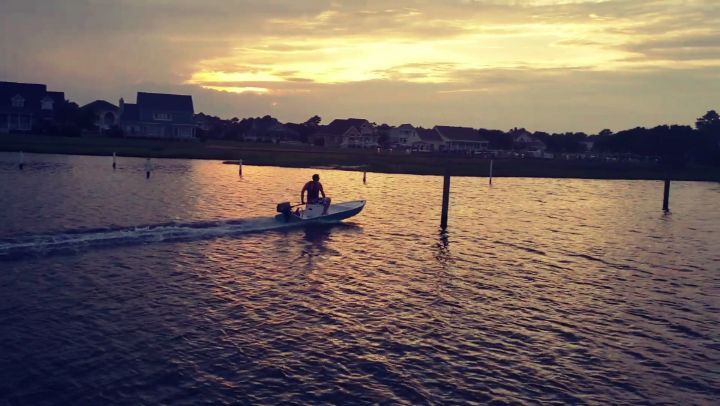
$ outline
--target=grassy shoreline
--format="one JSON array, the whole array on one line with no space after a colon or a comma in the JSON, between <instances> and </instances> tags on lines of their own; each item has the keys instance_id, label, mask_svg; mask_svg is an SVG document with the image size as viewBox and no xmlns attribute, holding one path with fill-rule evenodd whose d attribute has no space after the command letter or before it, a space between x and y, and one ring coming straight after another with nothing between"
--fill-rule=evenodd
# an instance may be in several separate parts
<instances>
[{"instance_id":1,"label":"grassy shoreline","mask_svg":"<svg viewBox=\"0 0 720 406\"><path fill-rule=\"evenodd\" d=\"M109 156L115 151L118 156L139 157L223 160L235 160L242 159L245 164L267 166L300 167L334 167L340 169L365 168L370 172L433 175L442 175L447 167L454 176L488 176L490 160L473 157L433 154L378 153L374 151L329 149L304 145L283 145L244 143L230 141L210 140L206 142L189 142L158 140L93 137L60 137L33 135L0 135L0 151L17 152ZM665 179L666 171L657 164L649 163L520 159L495 159L493 173L494 177L518 177L653 180ZM689 166L675 170L672 174L673 180L706 181L720 181L720 167L709 167Z\"/></svg>"}]
</instances>

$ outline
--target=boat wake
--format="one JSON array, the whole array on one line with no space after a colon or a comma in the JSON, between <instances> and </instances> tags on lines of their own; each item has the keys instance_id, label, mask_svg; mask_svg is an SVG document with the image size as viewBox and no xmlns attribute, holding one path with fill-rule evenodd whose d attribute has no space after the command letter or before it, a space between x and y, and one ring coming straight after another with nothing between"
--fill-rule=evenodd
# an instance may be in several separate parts
<instances>
[{"instance_id":1,"label":"boat wake","mask_svg":"<svg viewBox=\"0 0 720 406\"><path fill-rule=\"evenodd\" d=\"M209 221L204 221L185 223L168 223L136 226L132 227L113 227L93 229L70 230L52 234L43 234L29 235L0 239L0 260L14 260L28 257L43 256L55 254L71 254L81 252L90 248L174 241L205 239L248 233L281 229L291 227L293 223L282 223L270 218L252 218L248 219Z\"/></svg>"}]
</instances>

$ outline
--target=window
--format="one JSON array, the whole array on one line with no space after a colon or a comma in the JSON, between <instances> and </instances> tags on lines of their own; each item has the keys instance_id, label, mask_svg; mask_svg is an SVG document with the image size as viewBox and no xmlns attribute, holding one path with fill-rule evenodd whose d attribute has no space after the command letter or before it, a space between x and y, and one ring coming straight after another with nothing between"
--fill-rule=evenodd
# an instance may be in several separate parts
<instances>
[{"instance_id":1,"label":"window","mask_svg":"<svg viewBox=\"0 0 720 406\"><path fill-rule=\"evenodd\" d=\"M23 108L25 103L25 99L21 96L19 95L17 95L12 98L12 107L19 108Z\"/></svg>"},{"instance_id":2,"label":"window","mask_svg":"<svg viewBox=\"0 0 720 406\"><path fill-rule=\"evenodd\" d=\"M46 96L46 97L41 100L41 109L44 110L53 110L54 100L53 102L52 98Z\"/></svg>"},{"instance_id":3,"label":"window","mask_svg":"<svg viewBox=\"0 0 720 406\"><path fill-rule=\"evenodd\" d=\"M165 121L171 121L172 119L172 117L170 113L154 113L154 120Z\"/></svg>"}]
</instances>

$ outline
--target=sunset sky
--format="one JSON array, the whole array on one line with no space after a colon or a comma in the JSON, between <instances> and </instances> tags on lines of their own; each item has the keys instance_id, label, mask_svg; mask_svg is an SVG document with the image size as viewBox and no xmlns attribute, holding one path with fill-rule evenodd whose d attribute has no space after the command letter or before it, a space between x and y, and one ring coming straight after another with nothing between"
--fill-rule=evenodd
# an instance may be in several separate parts
<instances>
[{"instance_id":1,"label":"sunset sky","mask_svg":"<svg viewBox=\"0 0 720 406\"><path fill-rule=\"evenodd\" d=\"M379 0L355 1L296 0L0 0L0 80L47 83L52 90L65 91L68 98L82 104L98 99L134 101L137 90L193 94L196 110L227 118L272 115L283 121L303 121L318 113L326 124L333 118L362 117L379 124L452 125L505 129L517 126L533 130L594 132L668 123L690 124L707 110L720 108L720 0Z\"/></svg>"}]
</instances>

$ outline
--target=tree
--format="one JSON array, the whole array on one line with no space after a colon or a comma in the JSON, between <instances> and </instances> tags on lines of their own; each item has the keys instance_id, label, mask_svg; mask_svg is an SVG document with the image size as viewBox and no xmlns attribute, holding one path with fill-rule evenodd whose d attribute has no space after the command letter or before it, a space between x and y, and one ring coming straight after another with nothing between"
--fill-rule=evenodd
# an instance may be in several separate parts
<instances>
[{"instance_id":1,"label":"tree","mask_svg":"<svg viewBox=\"0 0 720 406\"><path fill-rule=\"evenodd\" d=\"M496 130L484 129L482 128L478 130L478 134L489 141L490 148L496 150L511 150L513 146L513 141L511 136L501 130Z\"/></svg>"},{"instance_id":2,"label":"tree","mask_svg":"<svg viewBox=\"0 0 720 406\"><path fill-rule=\"evenodd\" d=\"M696 124L696 128L701 131L715 131L720 130L720 115L714 110L710 110L703 116L697 119Z\"/></svg>"},{"instance_id":3,"label":"tree","mask_svg":"<svg viewBox=\"0 0 720 406\"><path fill-rule=\"evenodd\" d=\"M303 124L310 127L315 127L319 126L322 120L320 116L316 115L315 115L309 119Z\"/></svg>"},{"instance_id":4,"label":"tree","mask_svg":"<svg viewBox=\"0 0 720 406\"><path fill-rule=\"evenodd\" d=\"M720 115L714 110L710 110L703 116L697 119L696 125L700 138L695 154L699 162L708 163L720 164Z\"/></svg>"}]
</instances>

